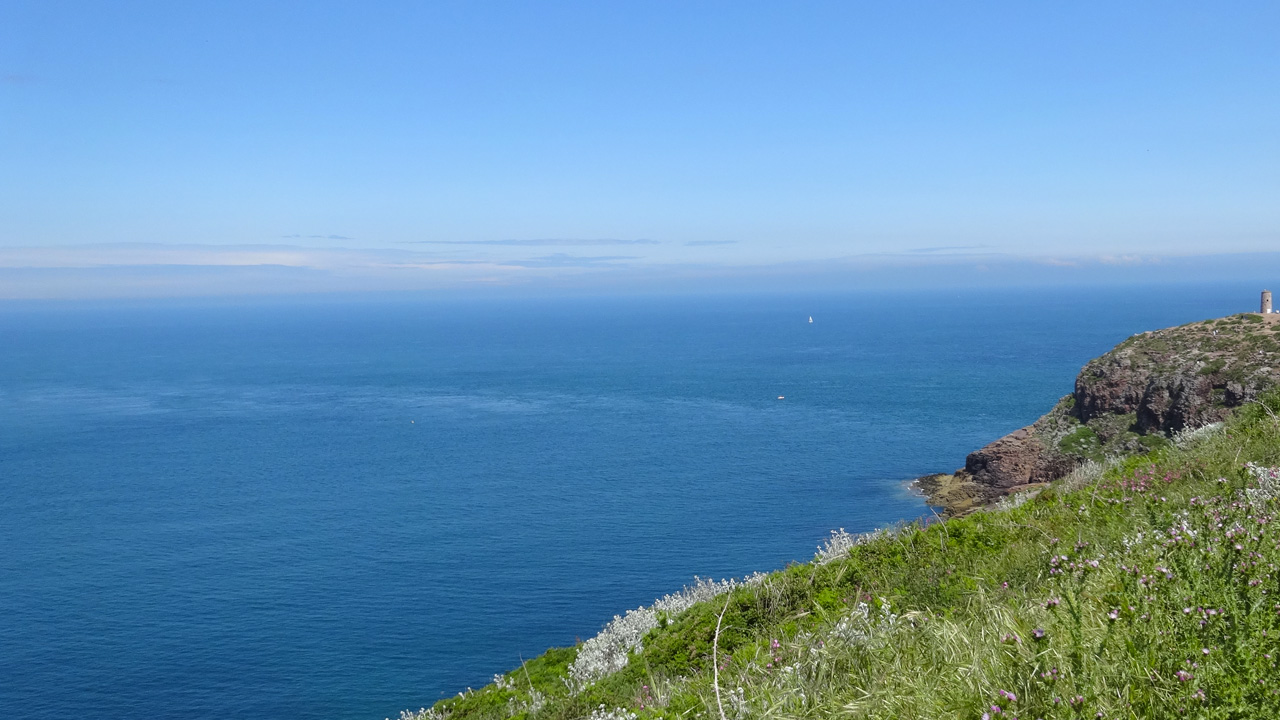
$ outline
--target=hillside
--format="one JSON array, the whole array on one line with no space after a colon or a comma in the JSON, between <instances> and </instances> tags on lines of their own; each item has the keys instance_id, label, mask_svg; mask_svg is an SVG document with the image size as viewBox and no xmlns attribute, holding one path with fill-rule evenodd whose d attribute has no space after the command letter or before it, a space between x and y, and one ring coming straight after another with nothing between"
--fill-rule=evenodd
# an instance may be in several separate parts
<instances>
[{"instance_id":1,"label":"hillside","mask_svg":"<svg viewBox=\"0 0 1280 720\"><path fill-rule=\"evenodd\" d=\"M1280 382L1280 314L1263 315L1248 313L1135 335L1107 353L1087 363L1076 379L1074 391L1033 424L1003 437L968 455L965 466L951 474L927 475L916 482L931 504L943 508L947 515L961 514L1010 493L1015 493L1063 477L1088 462L1140 453L1166 443L1168 434L1222 420L1233 410L1255 399L1260 392Z\"/></svg>"},{"instance_id":2,"label":"hillside","mask_svg":"<svg viewBox=\"0 0 1280 720\"><path fill-rule=\"evenodd\" d=\"M1031 428L997 442L1038 449L1021 465L997 462L994 452L965 463L972 484L988 476L1021 480L987 496L1017 487L1025 490L944 522L914 523L862 536L834 533L811 562L739 581L703 582L614 619L598 636L575 647L554 649L494 679L494 683L401 716L436 720L477 718L577 719L818 717L883 718L1280 718L1280 530L1274 521L1280 498L1280 394L1272 388L1277 325L1237 316L1136 336L1086 366L1073 393Z\"/></svg>"}]
</instances>

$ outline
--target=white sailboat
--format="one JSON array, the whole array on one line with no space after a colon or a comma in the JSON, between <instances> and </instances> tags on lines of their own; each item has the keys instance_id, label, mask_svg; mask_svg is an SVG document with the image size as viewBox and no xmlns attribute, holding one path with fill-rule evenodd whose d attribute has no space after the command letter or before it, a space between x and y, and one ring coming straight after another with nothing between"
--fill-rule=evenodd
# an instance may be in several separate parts
<instances>
[{"instance_id":1,"label":"white sailboat","mask_svg":"<svg viewBox=\"0 0 1280 720\"><path fill-rule=\"evenodd\" d=\"M809 325L813 323L813 319L812 316L809 316L808 321Z\"/></svg>"}]
</instances>

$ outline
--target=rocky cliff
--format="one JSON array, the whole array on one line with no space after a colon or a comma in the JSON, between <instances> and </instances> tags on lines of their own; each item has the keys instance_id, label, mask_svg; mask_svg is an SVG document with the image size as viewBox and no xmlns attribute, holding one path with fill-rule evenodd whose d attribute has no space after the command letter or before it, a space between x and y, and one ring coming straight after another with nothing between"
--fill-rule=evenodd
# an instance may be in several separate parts
<instances>
[{"instance_id":1,"label":"rocky cliff","mask_svg":"<svg viewBox=\"0 0 1280 720\"><path fill-rule=\"evenodd\" d=\"M1122 456L1163 444L1172 433L1222 420L1236 408L1254 399L1264 389L1280 382L1280 314L1242 314L1134 335L1104 355L1087 363L1076 379L1073 392L1033 424L1005 436L968 455L964 468L952 474L929 475L916 481L931 503L942 507L950 514L960 514L1008 494L1065 476L1084 462Z\"/></svg>"}]
</instances>

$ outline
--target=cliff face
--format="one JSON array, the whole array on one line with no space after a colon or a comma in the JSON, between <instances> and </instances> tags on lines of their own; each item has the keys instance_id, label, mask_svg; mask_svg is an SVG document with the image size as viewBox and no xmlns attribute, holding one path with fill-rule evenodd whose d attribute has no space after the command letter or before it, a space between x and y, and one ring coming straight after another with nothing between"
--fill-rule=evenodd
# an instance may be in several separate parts
<instances>
[{"instance_id":1,"label":"cliff face","mask_svg":"<svg viewBox=\"0 0 1280 720\"><path fill-rule=\"evenodd\" d=\"M1135 427L1144 434L1175 431L1223 419L1232 409L1253 400L1261 390L1280 380L1280 315L1247 314L1136 335L1108 353L1088 363L1077 378L1074 392L1076 415L1083 423L1106 415L1135 414Z\"/></svg>"},{"instance_id":2,"label":"cliff face","mask_svg":"<svg viewBox=\"0 0 1280 720\"><path fill-rule=\"evenodd\" d=\"M1170 433L1219 421L1272 385L1280 383L1280 315L1242 314L1136 335L1086 365L1078 375L1073 392L1033 424L1005 436L968 455L964 468L952 474L925 477L918 483L931 500L955 514L1023 488L1063 477L1085 462L1139 451L1165 443Z\"/></svg>"}]
</instances>

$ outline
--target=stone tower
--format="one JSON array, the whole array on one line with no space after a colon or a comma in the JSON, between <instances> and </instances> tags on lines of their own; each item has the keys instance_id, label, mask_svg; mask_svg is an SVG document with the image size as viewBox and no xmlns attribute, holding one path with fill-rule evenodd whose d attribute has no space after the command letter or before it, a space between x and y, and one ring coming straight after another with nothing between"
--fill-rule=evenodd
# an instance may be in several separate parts
<instances>
[{"instance_id":1,"label":"stone tower","mask_svg":"<svg viewBox=\"0 0 1280 720\"><path fill-rule=\"evenodd\" d=\"M1260 312L1263 314L1269 314L1272 310L1272 296L1270 290L1263 290L1261 294L1261 301Z\"/></svg>"}]
</instances>

